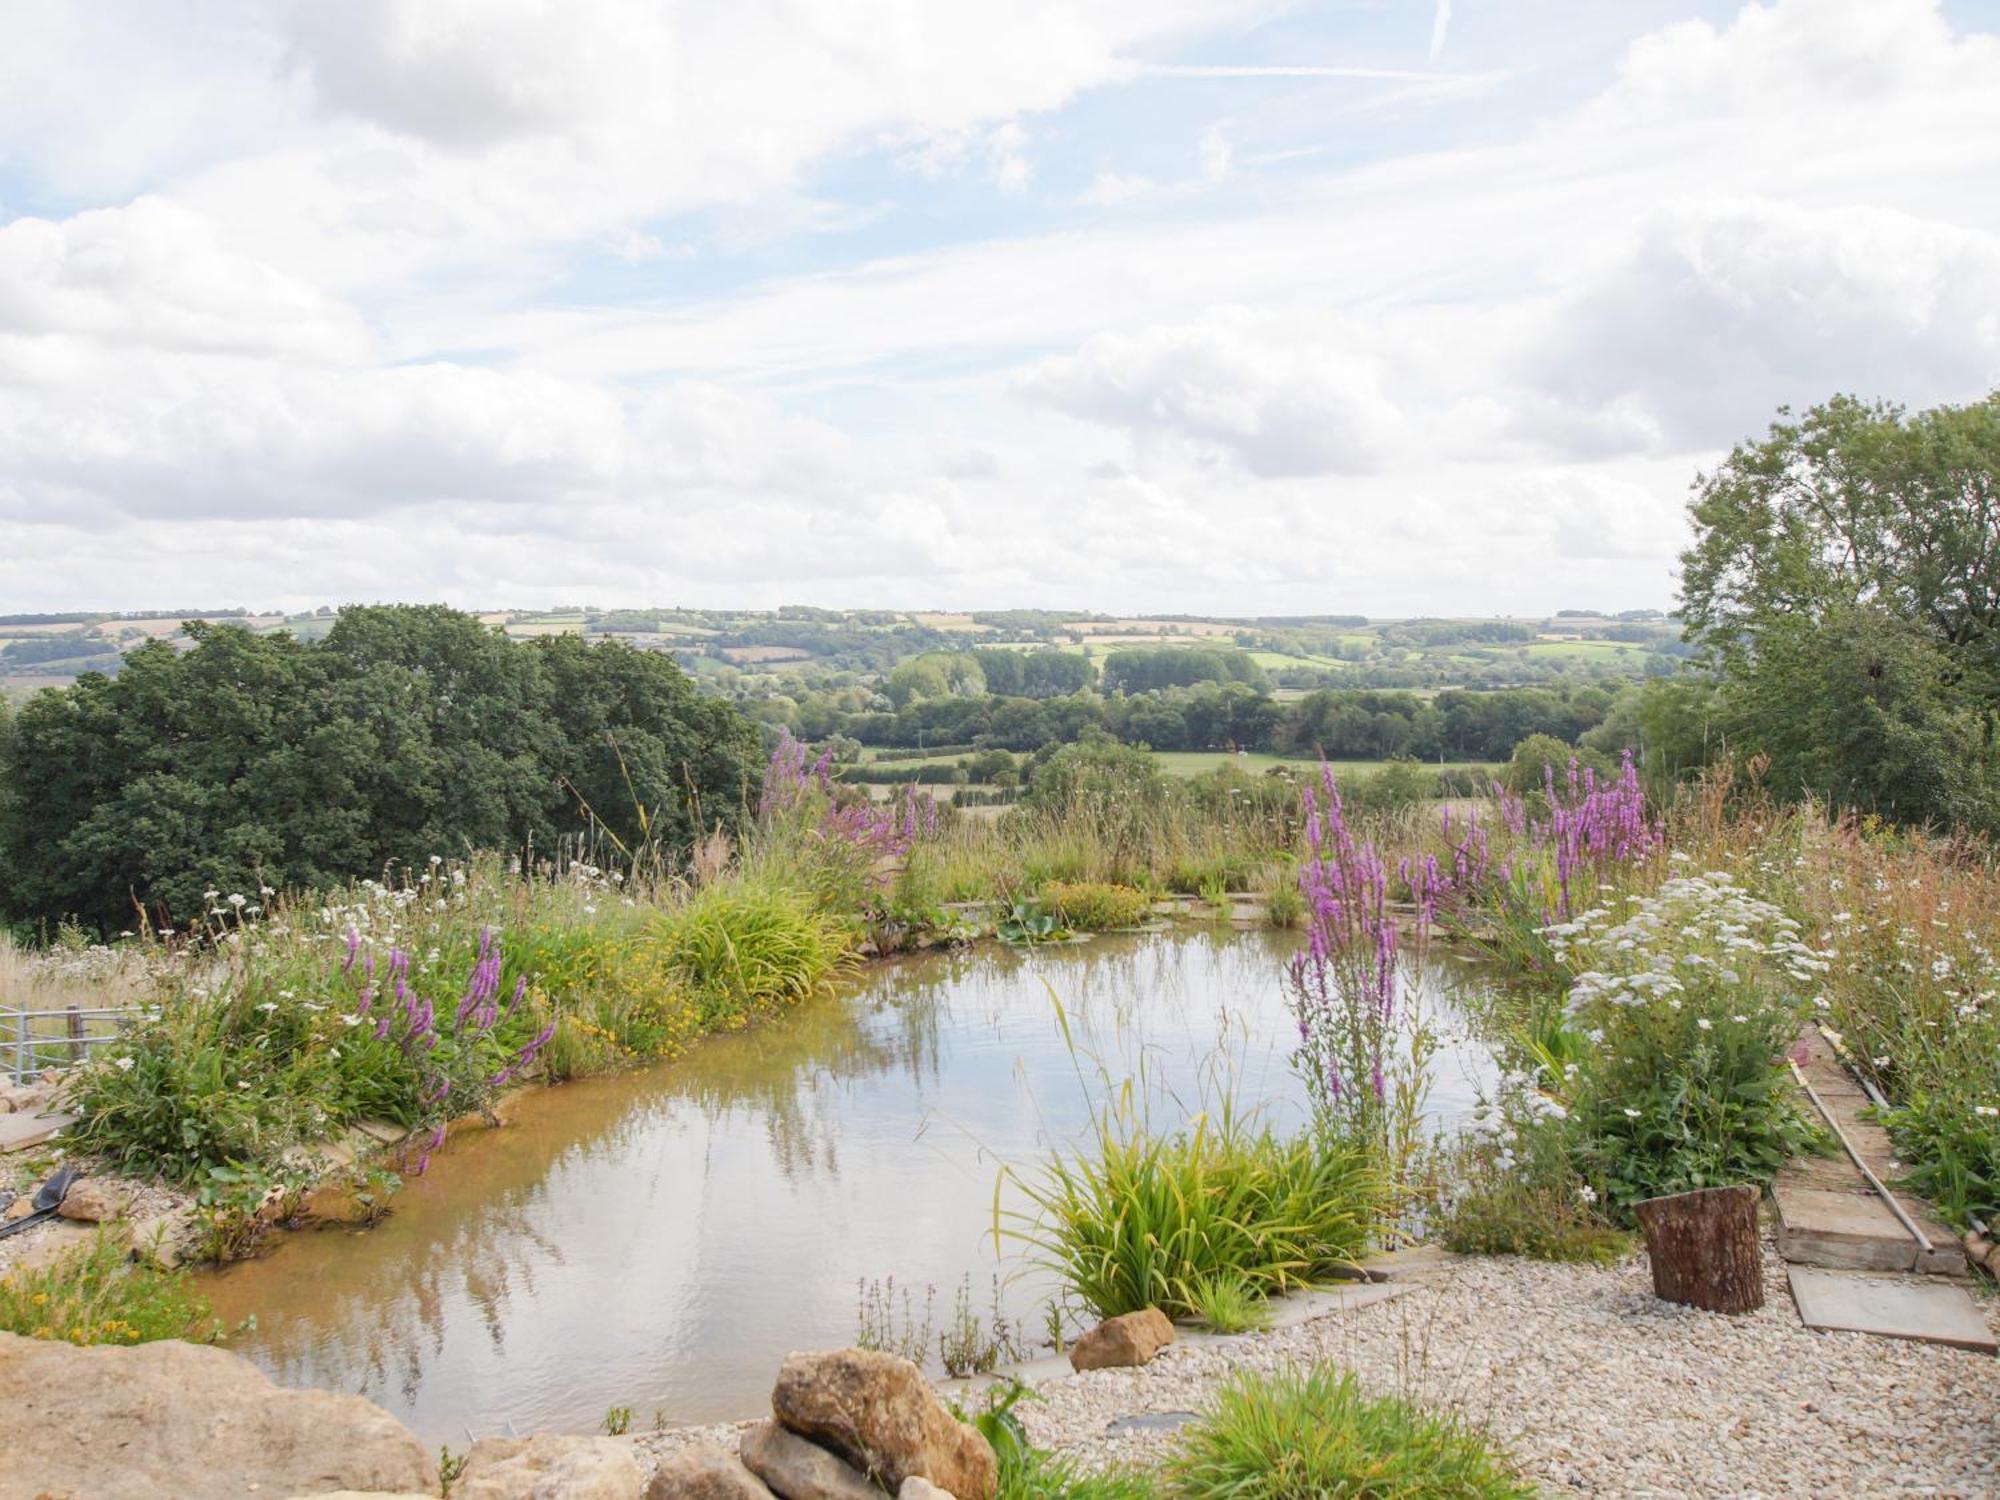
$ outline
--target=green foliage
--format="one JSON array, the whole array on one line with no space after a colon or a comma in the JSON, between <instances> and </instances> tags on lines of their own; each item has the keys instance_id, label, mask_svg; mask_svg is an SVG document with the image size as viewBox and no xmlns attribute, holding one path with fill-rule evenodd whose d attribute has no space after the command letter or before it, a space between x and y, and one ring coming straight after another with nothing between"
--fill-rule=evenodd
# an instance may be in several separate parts
<instances>
[{"instance_id":1,"label":"green foliage","mask_svg":"<svg viewBox=\"0 0 2000 1500\"><path fill-rule=\"evenodd\" d=\"M807 897L779 887L759 884L719 884L704 887L680 907L663 911L655 918L649 936L659 944L667 966L678 973L695 998L701 1029L739 1024L771 1008L803 1001L824 987L850 959L854 934L850 922L817 909Z\"/></svg>"},{"instance_id":2,"label":"green foliage","mask_svg":"<svg viewBox=\"0 0 2000 1500\"><path fill-rule=\"evenodd\" d=\"M1094 932L1137 926L1150 915L1152 900L1145 892L1129 886L1105 882L1050 882L1040 891L1040 903L1060 925L1073 931Z\"/></svg>"},{"instance_id":3,"label":"green foliage","mask_svg":"<svg viewBox=\"0 0 2000 1500\"><path fill-rule=\"evenodd\" d=\"M995 926L995 935L1003 942L1019 945L1064 941L1072 935L1058 923L1055 916L1044 909L1036 902L1015 902Z\"/></svg>"},{"instance_id":4,"label":"green foliage","mask_svg":"<svg viewBox=\"0 0 2000 1500\"><path fill-rule=\"evenodd\" d=\"M998 1474L995 1500L1153 1500L1157 1492L1149 1475L1137 1469L1092 1473L1083 1471L1071 1459L1034 1447L1014 1409L1023 1399L1034 1399L1028 1388L1013 1380L989 1388L979 1409L958 1414L977 1429L994 1451Z\"/></svg>"},{"instance_id":5,"label":"green foliage","mask_svg":"<svg viewBox=\"0 0 2000 1500\"><path fill-rule=\"evenodd\" d=\"M187 652L159 640L132 650L115 679L88 673L68 689L43 692L20 711L0 767L0 845L10 852L0 903L19 917L79 917L108 930L136 925L135 908L162 929L202 918L205 892L330 886L435 852L553 850L562 837L602 838L632 853L673 854L714 823L735 828L757 759L756 732L730 705L700 697L668 656L558 636L517 644L465 615L438 606L346 609L321 642L192 621Z\"/></svg>"},{"instance_id":6,"label":"green foliage","mask_svg":"<svg viewBox=\"0 0 2000 1500\"><path fill-rule=\"evenodd\" d=\"M613 1406L607 1410L602 1422L602 1430L608 1437L620 1437L629 1432L634 1414L633 1409L628 1406Z\"/></svg>"},{"instance_id":7,"label":"green foliage","mask_svg":"<svg viewBox=\"0 0 2000 1500\"><path fill-rule=\"evenodd\" d=\"M1826 961L1798 939L1798 923L1718 873L1668 880L1656 894L1615 915L1601 906L1550 930L1554 945L1578 975L1568 998L1573 1024L1586 1038L1571 1085L1584 1171L1620 1212L1640 1198L1721 1185L1767 1182L1791 1155L1814 1144L1816 1134L1801 1115L1784 1061L1807 1011L1804 991L1826 967Z\"/></svg>"},{"instance_id":8,"label":"green foliage","mask_svg":"<svg viewBox=\"0 0 2000 1500\"><path fill-rule=\"evenodd\" d=\"M1103 682L1106 692L1136 694L1171 687L1184 687L1201 683L1239 683L1256 689L1266 686L1265 673L1248 653L1229 647L1189 647L1130 648L1113 651L1103 665Z\"/></svg>"},{"instance_id":9,"label":"green foliage","mask_svg":"<svg viewBox=\"0 0 2000 1500\"><path fill-rule=\"evenodd\" d=\"M1317 1367L1240 1375L1220 1392L1210 1412L1181 1432L1165 1477L1178 1500L1404 1500L1525 1500L1536 1492L1482 1435L1455 1417L1428 1412L1398 1397L1367 1395L1352 1374Z\"/></svg>"},{"instance_id":10,"label":"green foliage","mask_svg":"<svg viewBox=\"0 0 2000 1500\"><path fill-rule=\"evenodd\" d=\"M2000 1217L2000 1107L1983 1101L2000 1096L1987 1077L1964 1076L1960 1087L1939 1091L1918 1090L1904 1105L1886 1113L1885 1120L1896 1140L1900 1157L1914 1164L1905 1175L1909 1187L1929 1200L1950 1223L1965 1225L1974 1214L1990 1224Z\"/></svg>"},{"instance_id":11,"label":"green foliage","mask_svg":"<svg viewBox=\"0 0 2000 1500\"><path fill-rule=\"evenodd\" d=\"M1709 648L1723 668L1725 717L1737 748L1770 756L1773 786L1789 796L1806 792L1908 821L2000 829L2000 757L1994 742L2000 695L2000 550L1994 546L1994 512L2000 497L2000 393L1965 407L1942 406L1907 417L1900 407L1839 396L1796 420L1775 421L1765 442L1739 445L1715 472L1699 481L1691 510L1696 536L1682 560L1684 612L1691 637Z\"/></svg>"},{"instance_id":12,"label":"green foliage","mask_svg":"<svg viewBox=\"0 0 2000 1500\"><path fill-rule=\"evenodd\" d=\"M132 1344L159 1339L200 1339L213 1316L186 1273L129 1262L127 1242L115 1228L98 1229L89 1242L69 1250L43 1265L0 1272L0 1330L26 1337L61 1340L77 1344Z\"/></svg>"},{"instance_id":13,"label":"green foliage","mask_svg":"<svg viewBox=\"0 0 2000 1500\"><path fill-rule=\"evenodd\" d=\"M1226 1272L1194 1277L1188 1287L1191 1312L1212 1332L1228 1335L1259 1331L1269 1327L1272 1321L1268 1302L1240 1274Z\"/></svg>"},{"instance_id":14,"label":"green foliage","mask_svg":"<svg viewBox=\"0 0 2000 1500\"><path fill-rule=\"evenodd\" d=\"M1172 1317L1196 1313L1198 1288L1228 1276L1259 1296L1315 1283L1351 1268L1366 1248L1381 1198L1376 1172L1360 1147L1311 1132L1285 1137L1244 1124L1226 1107L1169 1136L1152 1132L1125 1110L1100 1113L1092 1150L1054 1156L1038 1175L1019 1179L1033 1210L1020 1232L1039 1262L1055 1272L1078 1300L1101 1318L1156 1306Z\"/></svg>"},{"instance_id":15,"label":"green foliage","mask_svg":"<svg viewBox=\"0 0 2000 1500\"><path fill-rule=\"evenodd\" d=\"M1483 1101L1472 1125L1444 1162L1445 1190L1433 1221L1434 1239L1456 1254L1517 1255L1535 1259L1610 1264L1623 1255L1630 1239L1609 1224L1597 1207L1597 1194L1576 1169L1579 1132L1558 1104L1523 1080L1513 1080L1496 1101Z\"/></svg>"}]
</instances>

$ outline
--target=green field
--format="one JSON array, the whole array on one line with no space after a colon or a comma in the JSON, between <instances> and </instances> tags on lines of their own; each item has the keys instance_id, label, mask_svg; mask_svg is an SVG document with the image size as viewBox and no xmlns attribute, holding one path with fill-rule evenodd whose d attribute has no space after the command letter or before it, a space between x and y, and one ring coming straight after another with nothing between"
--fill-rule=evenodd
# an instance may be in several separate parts
<instances>
[{"instance_id":1,"label":"green field","mask_svg":"<svg viewBox=\"0 0 2000 1500\"><path fill-rule=\"evenodd\" d=\"M1282 765L1302 769L1316 765L1311 759L1285 757L1263 753L1199 752L1153 752L1155 758L1168 773L1180 776L1196 776L1229 764L1255 775ZM1368 774L1390 765L1389 761L1341 761L1333 763L1337 777ZM1425 763L1428 769L1453 771L1474 770L1498 770L1495 766L1473 762L1450 762L1437 765Z\"/></svg>"}]
</instances>

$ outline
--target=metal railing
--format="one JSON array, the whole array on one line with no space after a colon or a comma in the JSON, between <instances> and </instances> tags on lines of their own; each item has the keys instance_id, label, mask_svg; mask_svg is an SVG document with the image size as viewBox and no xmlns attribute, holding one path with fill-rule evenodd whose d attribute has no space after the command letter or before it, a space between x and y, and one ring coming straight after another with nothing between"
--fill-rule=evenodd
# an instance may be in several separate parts
<instances>
[{"instance_id":1,"label":"metal railing","mask_svg":"<svg viewBox=\"0 0 2000 1500\"><path fill-rule=\"evenodd\" d=\"M18 1084L50 1068L68 1067L86 1060L90 1049L119 1041L124 1034L120 1022L136 1018L137 1012L129 1007L89 1007L71 1006L55 1010L0 1010L0 1069Z\"/></svg>"}]
</instances>

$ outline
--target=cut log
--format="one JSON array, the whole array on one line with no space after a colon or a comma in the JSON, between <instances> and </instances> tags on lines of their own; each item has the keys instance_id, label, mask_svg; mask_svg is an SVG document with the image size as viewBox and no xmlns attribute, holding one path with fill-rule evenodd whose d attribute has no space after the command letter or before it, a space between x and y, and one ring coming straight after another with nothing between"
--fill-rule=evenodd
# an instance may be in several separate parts
<instances>
[{"instance_id":1,"label":"cut log","mask_svg":"<svg viewBox=\"0 0 2000 1500\"><path fill-rule=\"evenodd\" d=\"M1632 1205L1645 1236L1656 1295L1663 1299L1717 1312L1743 1313L1763 1306L1764 1290L1757 1212L1759 1192L1751 1186L1732 1186L1654 1197Z\"/></svg>"}]
</instances>

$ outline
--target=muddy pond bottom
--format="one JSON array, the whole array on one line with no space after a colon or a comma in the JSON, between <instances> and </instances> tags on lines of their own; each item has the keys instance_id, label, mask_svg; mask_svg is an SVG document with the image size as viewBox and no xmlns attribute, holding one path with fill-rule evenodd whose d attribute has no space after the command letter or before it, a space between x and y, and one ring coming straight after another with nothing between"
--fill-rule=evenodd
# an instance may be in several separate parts
<instances>
[{"instance_id":1,"label":"muddy pond bottom","mask_svg":"<svg viewBox=\"0 0 2000 1500\"><path fill-rule=\"evenodd\" d=\"M930 1287L941 1328L967 1275L974 1309L989 1318L997 1275L1004 1309L1038 1337L1050 1284L1024 1269L1018 1242L994 1243L995 1189L1006 1166L1030 1171L1048 1150L1084 1144L1104 1095L1097 1064L1113 1079L1141 1078L1154 1125L1173 1127L1214 1098L1219 1057L1228 1057L1237 1105L1260 1104L1275 1125L1303 1119L1303 1094L1287 1063L1295 1037L1282 982L1294 935L1221 929L1107 937L1085 944L1020 950L991 946L873 966L861 980L746 1033L707 1040L674 1063L527 1093L510 1100L506 1127L457 1135L372 1231L324 1230L284 1236L268 1255L206 1276L204 1288L226 1320L258 1320L231 1344L285 1384L361 1393L402 1418L428 1443L464 1447L468 1434L597 1429L611 1407L631 1408L634 1429L758 1415L786 1352L854 1342L862 1284L892 1277L921 1313ZM1430 985L1418 999L1446 1040L1435 1062L1431 1110L1444 1125L1467 1113L1491 1066L1446 995ZM1019 1198L1001 1183L1002 1212Z\"/></svg>"}]
</instances>

